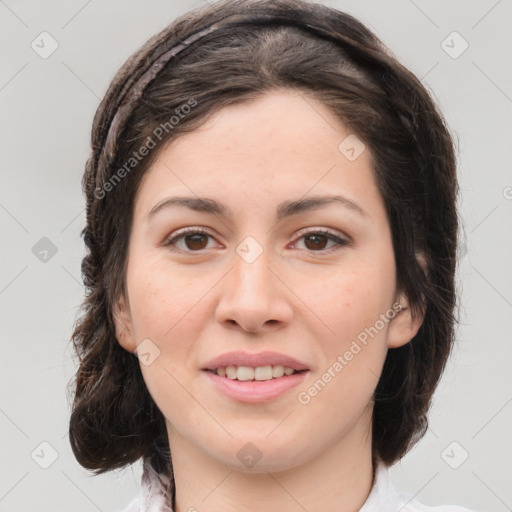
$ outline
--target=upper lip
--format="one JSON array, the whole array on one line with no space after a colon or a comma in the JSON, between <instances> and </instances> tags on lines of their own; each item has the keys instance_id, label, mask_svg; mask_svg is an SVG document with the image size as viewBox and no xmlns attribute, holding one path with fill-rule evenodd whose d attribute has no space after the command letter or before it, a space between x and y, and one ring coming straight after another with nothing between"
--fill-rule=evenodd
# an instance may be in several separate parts
<instances>
[{"instance_id":1,"label":"upper lip","mask_svg":"<svg viewBox=\"0 0 512 512\"><path fill-rule=\"evenodd\" d=\"M214 371L221 367L236 366L258 367L272 365L272 366L279 365L293 369L297 371L304 370L308 370L307 365L289 356L269 351L255 353L251 353L240 351L232 351L220 355L207 362L203 369Z\"/></svg>"}]
</instances>

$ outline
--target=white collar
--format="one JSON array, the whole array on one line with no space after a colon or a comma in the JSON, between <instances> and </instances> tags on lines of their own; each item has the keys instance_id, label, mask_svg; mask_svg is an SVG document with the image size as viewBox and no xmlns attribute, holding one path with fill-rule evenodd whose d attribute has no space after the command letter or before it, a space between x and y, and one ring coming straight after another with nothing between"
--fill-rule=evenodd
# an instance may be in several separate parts
<instances>
[{"instance_id":1,"label":"white collar","mask_svg":"<svg viewBox=\"0 0 512 512\"><path fill-rule=\"evenodd\" d=\"M416 512L433 511L446 512L450 511L457 512L472 512L462 507L427 507L414 500L410 499L406 494L398 494L393 485L389 472L389 467L380 461L376 468L374 483L370 493L365 503L359 512L396 512L400 510L407 512ZM124 512L173 512L169 505L172 501L173 489L172 479L166 474L156 472L149 463L145 461L141 483L141 492L138 498L132 502Z\"/></svg>"},{"instance_id":2,"label":"white collar","mask_svg":"<svg viewBox=\"0 0 512 512\"><path fill-rule=\"evenodd\" d=\"M141 489L140 500L138 503L138 508L133 507L133 512L173 512L170 506L172 501L173 487L173 481L169 474L159 473L152 467L148 460L144 460L143 472L141 482ZM125 512L132 512L132 509L129 509Z\"/></svg>"},{"instance_id":3,"label":"white collar","mask_svg":"<svg viewBox=\"0 0 512 512\"><path fill-rule=\"evenodd\" d=\"M359 512L396 512L402 504L400 498L396 492L391 480L389 472L389 467L380 461L377 465L375 475L373 486L367 499L363 506Z\"/></svg>"}]
</instances>

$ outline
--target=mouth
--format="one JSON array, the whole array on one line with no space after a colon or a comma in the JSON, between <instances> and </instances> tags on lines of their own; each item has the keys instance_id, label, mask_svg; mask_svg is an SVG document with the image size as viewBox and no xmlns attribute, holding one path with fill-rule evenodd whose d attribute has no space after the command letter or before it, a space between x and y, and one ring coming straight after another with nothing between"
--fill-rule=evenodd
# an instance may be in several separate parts
<instances>
[{"instance_id":1,"label":"mouth","mask_svg":"<svg viewBox=\"0 0 512 512\"><path fill-rule=\"evenodd\" d=\"M310 369L297 370L279 365L274 366L254 367L234 366L220 367L215 370L206 369L202 372L208 379L213 388L225 396L238 402L254 404L270 402L286 396L294 388L303 383Z\"/></svg>"},{"instance_id":2,"label":"mouth","mask_svg":"<svg viewBox=\"0 0 512 512\"><path fill-rule=\"evenodd\" d=\"M300 373L310 371L306 369L298 370L280 365L267 365L265 366L252 367L248 366L234 366L220 367L214 370L207 369L203 370L227 379L241 381L265 381L278 379Z\"/></svg>"}]
</instances>

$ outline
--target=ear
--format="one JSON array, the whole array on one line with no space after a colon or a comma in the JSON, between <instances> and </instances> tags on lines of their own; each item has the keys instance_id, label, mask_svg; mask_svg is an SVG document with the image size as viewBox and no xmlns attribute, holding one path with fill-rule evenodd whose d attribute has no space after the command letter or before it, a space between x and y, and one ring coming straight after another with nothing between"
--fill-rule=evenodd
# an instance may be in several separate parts
<instances>
[{"instance_id":1,"label":"ear","mask_svg":"<svg viewBox=\"0 0 512 512\"><path fill-rule=\"evenodd\" d=\"M407 298L402 292L396 299L392 309L397 312L396 316L391 319L388 334L388 348L397 348L402 346L411 341L414 336L416 335L424 320L424 311L417 315L413 315ZM426 274L427 272L427 266L425 258L422 254L417 254L418 262Z\"/></svg>"},{"instance_id":2,"label":"ear","mask_svg":"<svg viewBox=\"0 0 512 512\"><path fill-rule=\"evenodd\" d=\"M113 308L113 320L115 325L116 337L120 345L126 350L132 353L136 350L137 346L133 333L133 329L129 307L127 307L124 297L121 297L116 303Z\"/></svg>"},{"instance_id":3,"label":"ear","mask_svg":"<svg viewBox=\"0 0 512 512\"><path fill-rule=\"evenodd\" d=\"M399 300L395 302L392 309L399 312L390 320L390 325L388 331L388 340L387 342L388 348L397 348L406 344L416 335L423 322L423 315L419 315L413 316L407 299L402 294Z\"/></svg>"}]
</instances>

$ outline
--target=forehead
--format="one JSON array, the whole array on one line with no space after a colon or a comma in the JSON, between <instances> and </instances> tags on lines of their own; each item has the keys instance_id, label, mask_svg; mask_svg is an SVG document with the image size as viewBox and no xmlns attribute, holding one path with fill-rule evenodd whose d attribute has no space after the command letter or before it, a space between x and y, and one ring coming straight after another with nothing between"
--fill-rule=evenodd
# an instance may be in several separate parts
<instances>
[{"instance_id":1,"label":"forehead","mask_svg":"<svg viewBox=\"0 0 512 512\"><path fill-rule=\"evenodd\" d=\"M355 159L347 158L345 141L355 137L327 106L310 96L291 90L279 90L251 100L224 108L213 115L199 128L170 141L160 152L154 164L147 170L138 192L136 204L136 215L145 216L154 205L169 194L217 197L224 203L246 200L245 206L253 205L256 209L266 207L273 197L278 204L287 199L302 197L310 191L314 195L332 192L334 188L349 195L358 195L365 191L370 195L375 189L370 153L360 141L357 150L362 152Z\"/></svg>"}]
</instances>

